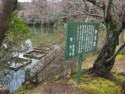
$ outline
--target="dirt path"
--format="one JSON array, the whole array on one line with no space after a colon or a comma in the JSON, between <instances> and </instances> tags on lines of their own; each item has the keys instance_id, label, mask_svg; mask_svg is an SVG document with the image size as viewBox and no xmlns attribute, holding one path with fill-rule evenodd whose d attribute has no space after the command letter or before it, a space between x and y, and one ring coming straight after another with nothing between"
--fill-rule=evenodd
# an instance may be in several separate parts
<instances>
[{"instance_id":1,"label":"dirt path","mask_svg":"<svg viewBox=\"0 0 125 94\"><path fill-rule=\"evenodd\" d=\"M123 59L117 59L112 69L112 72L123 73L125 74L125 58L121 58ZM97 56L91 56L90 59L85 59L83 62L83 66L85 69L93 66L93 64Z\"/></svg>"},{"instance_id":2,"label":"dirt path","mask_svg":"<svg viewBox=\"0 0 125 94\"><path fill-rule=\"evenodd\" d=\"M118 72L119 73L124 73L125 75L125 60L116 60L116 62L114 66L114 70Z\"/></svg>"},{"instance_id":3,"label":"dirt path","mask_svg":"<svg viewBox=\"0 0 125 94\"><path fill-rule=\"evenodd\" d=\"M65 80L59 80L61 81L50 83L51 84L42 85L42 84L37 86L37 87L32 90L31 91L31 92L35 92L39 94L89 94L88 92L82 89L78 88L74 85L72 84L67 84L69 83ZM125 59L119 60L121 59L117 60L116 61L116 62L114 66L112 71L115 72L120 73L122 73L120 72L125 73ZM93 64L96 58L96 56L92 56L92 57L89 58L91 59L86 59L83 61L83 65L84 69L91 67L92 67Z\"/></svg>"},{"instance_id":4,"label":"dirt path","mask_svg":"<svg viewBox=\"0 0 125 94\"><path fill-rule=\"evenodd\" d=\"M39 92L41 94L90 94L85 91L85 90L77 88L77 87L71 84L67 84L69 83L65 80L60 80L62 81L52 83L45 85L40 85L33 89L31 92L37 92L38 93Z\"/></svg>"}]
</instances>

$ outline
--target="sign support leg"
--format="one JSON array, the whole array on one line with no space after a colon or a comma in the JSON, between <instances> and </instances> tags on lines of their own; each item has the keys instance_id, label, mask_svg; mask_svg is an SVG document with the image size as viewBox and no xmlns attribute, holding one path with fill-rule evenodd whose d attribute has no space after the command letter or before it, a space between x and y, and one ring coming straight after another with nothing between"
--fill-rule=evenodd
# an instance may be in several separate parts
<instances>
[{"instance_id":1,"label":"sign support leg","mask_svg":"<svg viewBox=\"0 0 125 94\"><path fill-rule=\"evenodd\" d=\"M82 61L83 55L81 53L78 58L78 73L77 82L79 85L81 76L82 70Z\"/></svg>"}]
</instances>

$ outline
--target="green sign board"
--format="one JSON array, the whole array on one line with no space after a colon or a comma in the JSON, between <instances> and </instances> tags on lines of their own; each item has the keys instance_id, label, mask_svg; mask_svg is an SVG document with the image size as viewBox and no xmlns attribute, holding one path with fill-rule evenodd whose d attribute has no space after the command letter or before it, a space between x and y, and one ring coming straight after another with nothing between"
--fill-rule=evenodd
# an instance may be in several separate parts
<instances>
[{"instance_id":1,"label":"green sign board","mask_svg":"<svg viewBox=\"0 0 125 94\"><path fill-rule=\"evenodd\" d=\"M66 39L66 43L65 58L67 59L77 56L80 54L85 54L95 51L97 47L98 33L98 27L99 27L98 23L96 23L90 22L92 23L84 22L68 22L67 24Z\"/></svg>"},{"instance_id":2,"label":"green sign board","mask_svg":"<svg viewBox=\"0 0 125 94\"><path fill-rule=\"evenodd\" d=\"M96 50L97 46L98 37L99 25L98 23L90 22L91 23L85 22L68 22L67 25L66 38L66 42L65 57L67 59L72 58L76 56L80 57L79 58L78 67L78 77L77 81L79 84L80 80L80 77L82 72L81 70L82 66L82 62L83 56L84 55L88 53L93 52Z\"/></svg>"}]
</instances>

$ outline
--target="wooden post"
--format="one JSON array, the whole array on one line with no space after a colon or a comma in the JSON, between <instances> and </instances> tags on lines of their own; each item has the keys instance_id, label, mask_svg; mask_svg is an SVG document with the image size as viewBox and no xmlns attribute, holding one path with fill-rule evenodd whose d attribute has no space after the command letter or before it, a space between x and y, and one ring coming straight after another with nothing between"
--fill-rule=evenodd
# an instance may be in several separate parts
<instances>
[{"instance_id":1,"label":"wooden post","mask_svg":"<svg viewBox=\"0 0 125 94\"><path fill-rule=\"evenodd\" d=\"M125 94L125 82L123 82L121 93L121 94Z\"/></svg>"},{"instance_id":2,"label":"wooden post","mask_svg":"<svg viewBox=\"0 0 125 94\"><path fill-rule=\"evenodd\" d=\"M24 84L28 84L30 81L30 69L27 69L25 72L25 79Z\"/></svg>"},{"instance_id":3,"label":"wooden post","mask_svg":"<svg viewBox=\"0 0 125 94\"><path fill-rule=\"evenodd\" d=\"M38 73L36 73L36 82L38 85L39 80L38 82Z\"/></svg>"}]
</instances>

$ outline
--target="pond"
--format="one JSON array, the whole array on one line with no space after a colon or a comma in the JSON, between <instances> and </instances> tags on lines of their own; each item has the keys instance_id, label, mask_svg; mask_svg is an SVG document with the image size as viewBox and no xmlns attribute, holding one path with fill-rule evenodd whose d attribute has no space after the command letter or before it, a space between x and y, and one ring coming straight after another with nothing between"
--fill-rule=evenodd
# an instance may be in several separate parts
<instances>
[{"instance_id":1,"label":"pond","mask_svg":"<svg viewBox=\"0 0 125 94\"><path fill-rule=\"evenodd\" d=\"M30 39L26 40L26 42L29 46L28 52L29 51L31 51L34 47L38 46L41 42L47 41L48 42L52 42L56 40L59 34L58 30L51 27L46 28L44 27L29 27L31 30L31 35L32 35ZM37 62L39 61L36 59L32 59L32 62L28 65L27 66L22 68L19 70L15 72L15 71L6 70L6 72L9 72L9 74L5 76L6 75L4 75L0 77L4 77L3 82L2 81L3 85L4 85L8 87L10 91L10 93L14 92L16 90L21 86L24 81L25 75L25 70L30 67L32 66ZM20 54L19 57L23 57L23 54ZM1 73L0 75L2 75Z\"/></svg>"}]
</instances>

